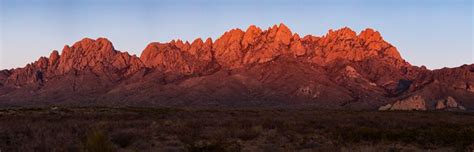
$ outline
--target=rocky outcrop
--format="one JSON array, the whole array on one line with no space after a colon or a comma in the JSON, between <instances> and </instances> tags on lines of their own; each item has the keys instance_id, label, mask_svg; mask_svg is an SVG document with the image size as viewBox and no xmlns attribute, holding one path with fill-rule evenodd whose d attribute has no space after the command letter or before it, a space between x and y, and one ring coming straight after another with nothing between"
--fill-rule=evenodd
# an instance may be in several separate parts
<instances>
[{"instance_id":1,"label":"rocky outcrop","mask_svg":"<svg viewBox=\"0 0 474 152\"><path fill-rule=\"evenodd\" d=\"M448 86L455 89L462 90L470 92L473 92L474 84L474 72L470 70L470 69L474 68L474 67L473 63L472 65L464 65L458 68L445 68L433 71L432 75L433 79L439 82L445 82L450 85Z\"/></svg>"},{"instance_id":2,"label":"rocky outcrop","mask_svg":"<svg viewBox=\"0 0 474 152\"><path fill-rule=\"evenodd\" d=\"M174 105L242 105L242 103L257 105L301 104L331 108L396 110L413 110L440 109L465 108L474 109L474 65L466 65L456 68L446 68L432 71L422 67L413 66L401 58L396 48L384 40L380 33L372 29L366 29L358 33L346 27L336 30L330 30L325 36L300 35L293 33L285 24L278 24L263 30L251 24L246 30L236 29L228 31L214 41L209 38L205 40L199 38L190 43L176 40L167 43L155 42L149 44L138 57L115 49L110 41L104 38L93 39L85 38L70 46L66 45L61 52L54 51L47 57L41 57L36 61L21 68L0 71L0 105L13 105L22 103L37 104L47 101L83 104L83 102L93 104L101 102L123 105L132 104L149 104L165 106ZM432 100L448 96L452 97L441 101ZM396 101L381 107L379 106L390 101Z\"/></svg>"},{"instance_id":3,"label":"rocky outcrop","mask_svg":"<svg viewBox=\"0 0 474 152\"><path fill-rule=\"evenodd\" d=\"M347 66L344 68L343 75L347 77L354 78L360 77L360 75L355 68L350 66Z\"/></svg>"},{"instance_id":4,"label":"rocky outcrop","mask_svg":"<svg viewBox=\"0 0 474 152\"><path fill-rule=\"evenodd\" d=\"M213 57L211 49L213 44L211 39L207 39L205 43L201 39L197 39L190 44L188 42L184 43L180 40L167 43L152 43L147 46L141 55L140 58L147 67L159 69L160 71L167 72L171 72L189 75L196 73L201 73L209 69L213 63Z\"/></svg>"},{"instance_id":5,"label":"rocky outcrop","mask_svg":"<svg viewBox=\"0 0 474 152\"><path fill-rule=\"evenodd\" d=\"M0 73L0 86L3 86L5 82L11 74L12 73L8 70L1 70Z\"/></svg>"},{"instance_id":6,"label":"rocky outcrop","mask_svg":"<svg viewBox=\"0 0 474 152\"><path fill-rule=\"evenodd\" d=\"M428 103L422 96L416 95L403 100L399 100L393 103L394 104L389 104L379 107L379 110L385 111L386 110L430 110ZM466 108L459 104L453 97L449 96L448 97L436 101L434 107L434 109L431 108L431 110L466 110Z\"/></svg>"},{"instance_id":7,"label":"rocky outcrop","mask_svg":"<svg viewBox=\"0 0 474 152\"><path fill-rule=\"evenodd\" d=\"M324 64L339 59L354 61L359 61L373 57L387 58L398 63L404 63L395 47L384 41L378 32L371 29L367 29L363 31L358 35L349 28L344 28L334 31L330 30L328 34L321 38L317 37L305 36L302 40L298 34L293 34L289 28L283 24L279 24L271 27L264 31L253 25L249 26L246 31L235 29L226 32L213 43L209 38L204 42L200 39L196 39L193 43L183 42L179 40L168 43L150 43L141 54L140 58L147 67L158 68L168 72L172 71L189 75L202 72L209 67L216 67L215 63L226 69L233 69L251 65L265 63L273 60L281 56L290 56L312 58L308 62Z\"/></svg>"},{"instance_id":8,"label":"rocky outcrop","mask_svg":"<svg viewBox=\"0 0 474 152\"><path fill-rule=\"evenodd\" d=\"M228 32L224 33L225 34L218 39L217 39L213 45L214 52L215 56L215 58L219 64L225 67L232 68L237 68L242 66L242 60L244 56L243 51L242 53L241 42L243 37L245 33L241 30L239 29L235 29Z\"/></svg>"},{"instance_id":9,"label":"rocky outcrop","mask_svg":"<svg viewBox=\"0 0 474 152\"><path fill-rule=\"evenodd\" d=\"M110 41L104 38L99 38L95 40L87 38L77 42L72 46L65 45L60 56L58 51L53 51L48 58L42 57L37 61L26 66L26 67L13 70L4 85L16 86L31 85L42 85L42 83L52 77L60 76L72 72L88 70L95 74L111 80L117 80L132 75L144 67L144 66L138 57L132 56L127 53L116 51Z\"/></svg>"},{"instance_id":10,"label":"rocky outcrop","mask_svg":"<svg viewBox=\"0 0 474 152\"><path fill-rule=\"evenodd\" d=\"M111 42L104 38L99 38L96 40L87 38L75 43L72 47L65 46L61 53L57 67L57 71L61 74L67 73L72 70L78 70L91 69L94 73L99 74L105 73L104 71L120 75L121 76L127 76L134 73L142 68L143 66L142 62L135 56L132 56L127 53L121 52L115 50Z\"/></svg>"},{"instance_id":11,"label":"rocky outcrop","mask_svg":"<svg viewBox=\"0 0 474 152\"><path fill-rule=\"evenodd\" d=\"M450 96L449 95L446 99L442 99L437 101L435 106L436 110L466 110L462 105L458 104L454 98Z\"/></svg>"},{"instance_id":12,"label":"rocky outcrop","mask_svg":"<svg viewBox=\"0 0 474 152\"><path fill-rule=\"evenodd\" d=\"M330 30L327 35L320 38L312 38L308 40L304 41L304 43L311 43L315 41L317 42L317 45L312 45L310 56L315 60L321 60L325 62L329 62L333 61L337 59L345 59L353 61L360 61L368 58L375 57L388 58L394 60L394 62L399 62L399 64L403 63L403 60L395 47L388 43L383 40L379 33L371 29L367 29L363 31L358 35L353 31L346 27L335 31Z\"/></svg>"},{"instance_id":13,"label":"rocky outcrop","mask_svg":"<svg viewBox=\"0 0 474 152\"><path fill-rule=\"evenodd\" d=\"M288 48L290 44L292 36L291 32L283 23L278 26L274 26L265 31L263 31L260 35L255 37L257 42L252 44L244 51L245 53L243 61L244 64L266 63L273 60L281 55L285 54L289 54L288 52Z\"/></svg>"},{"instance_id":14,"label":"rocky outcrop","mask_svg":"<svg viewBox=\"0 0 474 152\"><path fill-rule=\"evenodd\" d=\"M417 95L401 100L399 100L395 102L392 104L388 104L380 107L379 110L427 110L427 108L425 100L423 97Z\"/></svg>"}]
</instances>

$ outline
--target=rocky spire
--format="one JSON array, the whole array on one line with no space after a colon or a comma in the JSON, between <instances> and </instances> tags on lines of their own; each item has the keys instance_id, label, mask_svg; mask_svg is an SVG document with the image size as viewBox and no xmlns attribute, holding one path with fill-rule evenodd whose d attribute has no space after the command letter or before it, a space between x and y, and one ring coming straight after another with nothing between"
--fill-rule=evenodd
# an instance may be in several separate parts
<instances>
[{"instance_id":1,"label":"rocky spire","mask_svg":"<svg viewBox=\"0 0 474 152\"><path fill-rule=\"evenodd\" d=\"M252 25L248 27L244 35L242 42L242 47L243 49L247 49L249 45L255 44L257 42L257 38L259 37L262 32L262 30L254 25Z\"/></svg>"},{"instance_id":2,"label":"rocky spire","mask_svg":"<svg viewBox=\"0 0 474 152\"><path fill-rule=\"evenodd\" d=\"M172 72L184 74L194 74L209 70L206 68L220 66L225 69L233 69L271 61L280 56L305 57L300 61L324 64L339 59L351 61L360 61L372 57L389 58L396 61L403 61L395 47L384 41L379 32L372 29L365 29L358 35L354 31L347 27L336 30L330 30L324 37L305 36L301 39L298 34L294 33L285 25L281 23L264 30L254 25L249 26L245 31L234 29L226 32L214 42L209 37L205 42L200 38L196 39L191 43L180 40L174 40L168 43L151 43L144 49L139 58L117 51L109 40L105 38L92 39L85 38L75 43L71 46L65 45L60 56L59 51L53 51L48 58L40 59L37 64L47 61L43 64L30 67L41 67L46 76L54 74L65 74L72 70L84 70L88 69L100 74L106 69L115 72L121 71L128 74L133 73L145 67L158 69L164 72Z\"/></svg>"},{"instance_id":3,"label":"rocky spire","mask_svg":"<svg viewBox=\"0 0 474 152\"><path fill-rule=\"evenodd\" d=\"M278 42L282 43L284 45L289 45L290 43L290 41L292 37L292 33L290 29L285 25L282 23L280 23L277 29L275 36L275 41Z\"/></svg>"},{"instance_id":4,"label":"rocky spire","mask_svg":"<svg viewBox=\"0 0 474 152\"><path fill-rule=\"evenodd\" d=\"M49 59L49 66L53 66L53 65L57 64L57 63L60 57L59 54L60 53L56 50L55 50L50 54Z\"/></svg>"},{"instance_id":5,"label":"rocky spire","mask_svg":"<svg viewBox=\"0 0 474 152\"><path fill-rule=\"evenodd\" d=\"M380 106L387 103L372 103L382 101L402 101L406 97L421 93L420 97L429 101L437 100L443 96L451 95L468 109L474 104L465 104L473 98L474 86L473 65L450 69L432 71L411 66L402 59L396 48L384 40L380 33L372 29L366 29L358 34L347 27L330 31L322 37L307 35L301 37L282 24L263 30L253 25L244 31L236 29L226 32L214 42L209 38L204 41L200 38L191 41L174 40L168 43L151 42L143 51L139 58L115 49L110 41L104 38L93 39L85 38L70 46L66 45L61 52L54 51L47 57L41 57L36 61L21 68L0 71L0 101L14 101L23 100L34 101L71 100L82 99L87 102L108 99L120 99L120 101L147 102L154 101L170 103L176 101L183 103L206 101L228 101L229 97L234 98L238 101L246 100L259 101L277 100L286 102L290 99L313 102L322 101L335 101L333 105L366 106ZM68 96L76 91L76 96ZM468 98L460 97L469 94ZM401 106L396 103L390 106Z\"/></svg>"},{"instance_id":6,"label":"rocky spire","mask_svg":"<svg viewBox=\"0 0 474 152\"><path fill-rule=\"evenodd\" d=\"M225 67L235 68L243 66L242 65L242 61L243 55L241 43L245 32L239 29L234 29L227 32L225 32L221 37L217 39L213 45L213 49L215 56L215 58L219 64Z\"/></svg>"}]
</instances>

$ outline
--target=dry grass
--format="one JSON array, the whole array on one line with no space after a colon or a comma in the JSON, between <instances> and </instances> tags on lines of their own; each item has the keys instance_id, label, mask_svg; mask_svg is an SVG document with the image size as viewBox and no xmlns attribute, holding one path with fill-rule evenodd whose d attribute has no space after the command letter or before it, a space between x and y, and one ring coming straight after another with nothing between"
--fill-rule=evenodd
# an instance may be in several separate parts
<instances>
[{"instance_id":1,"label":"dry grass","mask_svg":"<svg viewBox=\"0 0 474 152\"><path fill-rule=\"evenodd\" d=\"M474 113L438 112L385 112L363 111L335 111L308 109L175 109L153 108L60 108L55 110L37 108L39 109L0 109L0 150L5 151L306 151L413 151L422 150L463 151L474 150Z\"/></svg>"}]
</instances>

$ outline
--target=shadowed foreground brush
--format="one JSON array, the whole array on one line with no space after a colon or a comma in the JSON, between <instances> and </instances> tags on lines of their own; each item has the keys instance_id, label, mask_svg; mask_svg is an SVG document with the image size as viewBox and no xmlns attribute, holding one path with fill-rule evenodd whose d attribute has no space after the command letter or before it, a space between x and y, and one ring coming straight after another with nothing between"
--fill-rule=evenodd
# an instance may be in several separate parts
<instances>
[{"instance_id":1,"label":"shadowed foreground brush","mask_svg":"<svg viewBox=\"0 0 474 152\"><path fill-rule=\"evenodd\" d=\"M85 142L83 146L83 151L86 152L110 152L114 151L113 149L113 145L109 139L102 131L98 130L93 130L87 134Z\"/></svg>"}]
</instances>

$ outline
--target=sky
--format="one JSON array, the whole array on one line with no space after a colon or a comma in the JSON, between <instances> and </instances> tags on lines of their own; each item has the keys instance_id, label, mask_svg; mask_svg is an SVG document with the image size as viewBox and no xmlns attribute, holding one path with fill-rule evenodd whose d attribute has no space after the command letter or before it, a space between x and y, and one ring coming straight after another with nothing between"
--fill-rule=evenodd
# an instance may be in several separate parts
<instances>
[{"instance_id":1,"label":"sky","mask_svg":"<svg viewBox=\"0 0 474 152\"><path fill-rule=\"evenodd\" d=\"M414 65L420 66L424 65L431 69L446 67L452 67L474 63L473 34L473 0L314 0L161 0L0 0L0 69L8 69L23 66L36 60L41 56L48 56L52 50L61 50L64 45L71 45L85 37L94 38L105 37L111 40L117 50L125 51L138 56L149 42L167 42L174 39L192 41L197 38L205 38L210 37L216 39L226 31L235 28L245 29L252 24L265 29L275 24L283 23L300 35L310 35L322 36L330 29L338 29L344 27L349 27L358 33L365 28L373 28L379 31L385 40L397 47L403 58Z\"/></svg>"}]
</instances>

